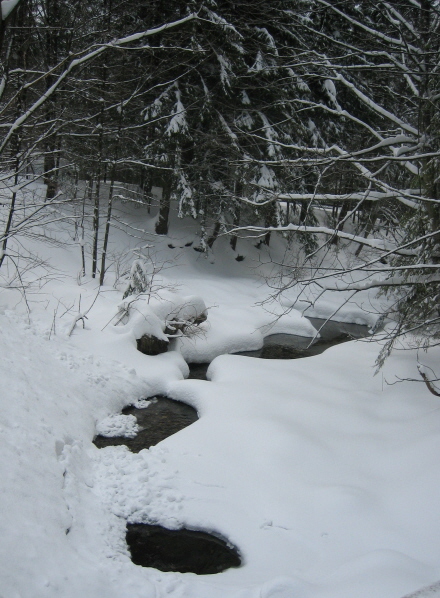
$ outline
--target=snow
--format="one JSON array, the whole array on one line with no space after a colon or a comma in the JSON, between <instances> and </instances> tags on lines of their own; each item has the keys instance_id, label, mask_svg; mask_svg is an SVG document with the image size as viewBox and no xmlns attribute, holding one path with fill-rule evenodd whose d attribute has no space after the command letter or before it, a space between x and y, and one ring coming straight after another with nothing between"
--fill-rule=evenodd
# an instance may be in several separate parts
<instances>
[{"instance_id":1,"label":"snow","mask_svg":"<svg viewBox=\"0 0 440 598\"><path fill-rule=\"evenodd\" d=\"M0 289L0 334L2 397L0 460L0 593L6 598L97 598L326 598L391 598L440 596L440 545L437 526L440 500L440 407L424 384L400 379L419 379L416 350L396 351L375 377L375 362L380 346L370 341L347 342L311 358L285 361L256 359L224 353L260 348L266 335L283 331L311 337L316 331L302 313L327 317L348 299L346 294L329 292L312 305L289 288L279 306L262 303L269 290L256 275L256 265L267 272L283 251L283 241L274 239L272 250L254 248L251 239L238 241L246 260L237 263L226 239L219 239L206 259L186 245L196 232L190 218L173 224L169 238L155 238L157 260L177 259L177 268L163 269L154 298L139 298L126 320L114 325L121 304L123 281L110 276L99 295L93 279L77 280L81 253L75 245L37 249L44 258L45 250L65 276L55 276L30 297L30 317L18 290ZM215 575L166 573L132 564L125 541L125 522L155 522L170 528L184 527L216 532L238 547L244 565ZM125 405L147 406L147 399L160 393L194 406L200 420L155 446L134 455L123 445L98 449L91 443L96 434L133 434L136 422L120 413ZM169 314L184 318L207 311L208 316L193 337L173 339L170 352L152 357L138 353L135 341L139 333L162 332ZM376 300L369 290L338 310L338 320L374 324ZM140 211L122 203L120 218L153 231L154 217L142 220ZM207 381L187 379L187 361L211 361ZM436 370L440 350L417 356L427 371ZM122 255L128 242L120 231L113 231L111 252ZM86 328L78 325L66 336L77 309L87 312Z\"/></svg>"},{"instance_id":2,"label":"snow","mask_svg":"<svg viewBox=\"0 0 440 598\"><path fill-rule=\"evenodd\" d=\"M229 61L225 56L221 54L217 54L217 58L219 62L220 66L220 77L223 87L225 90L230 87L230 81L232 73L232 67Z\"/></svg>"},{"instance_id":3,"label":"snow","mask_svg":"<svg viewBox=\"0 0 440 598\"><path fill-rule=\"evenodd\" d=\"M206 306L202 298L197 296L182 296L162 289L159 297L152 297L147 293L134 296L130 295L118 304L118 310L113 320L113 324L110 329L114 333L119 334L130 340L132 345L136 347L136 340L145 335L151 335L161 340L170 341L164 331L167 326L175 328L175 324L190 323L206 312ZM180 333L176 331L176 337Z\"/></svg>"},{"instance_id":4,"label":"snow","mask_svg":"<svg viewBox=\"0 0 440 598\"><path fill-rule=\"evenodd\" d=\"M1 12L2 20L6 20L7 18L12 12L16 7L20 0L2 0L1 3Z\"/></svg>"},{"instance_id":5,"label":"snow","mask_svg":"<svg viewBox=\"0 0 440 598\"><path fill-rule=\"evenodd\" d=\"M167 127L166 132L168 136L181 133L183 134L188 132L188 127L186 119L186 111L182 103L181 98L181 93L179 89L176 89L175 93L176 99L176 103L173 109L173 115Z\"/></svg>"},{"instance_id":6,"label":"snow","mask_svg":"<svg viewBox=\"0 0 440 598\"><path fill-rule=\"evenodd\" d=\"M106 437L116 437L121 436L129 438L134 438L137 434L139 430L136 417L133 415L113 414L96 424L96 433Z\"/></svg>"},{"instance_id":7,"label":"snow","mask_svg":"<svg viewBox=\"0 0 440 598\"><path fill-rule=\"evenodd\" d=\"M245 90L242 90L241 95L242 99L242 103L246 105L248 105L251 103L248 95Z\"/></svg>"},{"instance_id":8,"label":"snow","mask_svg":"<svg viewBox=\"0 0 440 598\"><path fill-rule=\"evenodd\" d=\"M337 100L337 93L336 88L334 82L330 79L326 79L323 83L323 90L325 91L328 98L333 107L340 111L342 110Z\"/></svg>"}]
</instances>

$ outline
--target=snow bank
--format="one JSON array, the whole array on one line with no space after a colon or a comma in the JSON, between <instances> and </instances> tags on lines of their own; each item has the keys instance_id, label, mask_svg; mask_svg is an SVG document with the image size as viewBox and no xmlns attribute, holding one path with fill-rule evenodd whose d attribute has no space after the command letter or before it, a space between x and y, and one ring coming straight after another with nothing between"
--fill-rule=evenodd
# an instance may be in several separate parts
<instances>
[{"instance_id":1,"label":"snow bank","mask_svg":"<svg viewBox=\"0 0 440 598\"><path fill-rule=\"evenodd\" d=\"M280 332L313 338L318 332L307 319L302 317L296 309L287 314L274 317L273 313L267 312L261 308L249 306L226 306L208 309L208 321L199 327L199 333L192 337L178 339L172 346L182 354L188 363L209 362L219 355L244 351L256 350L262 347L265 336Z\"/></svg>"},{"instance_id":2,"label":"snow bank","mask_svg":"<svg viewBox=\"0 0 440 598\"><path fill-rule=\"evenodd\" d=\"M440 469L437 456L440 445L440 412L437 399L422 385L411 382L389 386L397 377L416 376L414 353L408 352L390 359L381 375L374 377L373 364L378 351L375 342L350 342L309 359L291 361L261 360L232 356L217 357L208 370L209 383L189 380L172 384L171 396L186 400L190 393L204 406L200 422L179 438L170 438L162 444L169 449L168 469L179 471L177 486L187 489L180 519L192 526L203 520L205 526L220 531L238 546L246 559L242 577L271 587L266 576L290 578L280 595L347 598L390 597L401 595L439 577L440 547L434 522L440 513ZM225 579L238 579L238 572L225 572Z\"/></svg>"},{"instance_id":3,"label":"snow bank","mask_svg":"<svg viewBox=\"0 0 440 598\"><path fill-rule=\"evenodd\" d=\"M142 380L132 376L124 365L116 362L104 363L87 353L78 352L70 342L44 339L36 329L12 313L0 314L1 344L0 376L2 381L1 412L0 476L3 490L0 494L0 563L1 594L6 597L21 596L22 598L96 596L102 592L115 597L112 568L107 559L108 549L101 506L94 494L94 477L91 456L96 450L90 442L95 434L95 423L112 409L117 410L143 393Z\"/></svg>"}]
</instances>

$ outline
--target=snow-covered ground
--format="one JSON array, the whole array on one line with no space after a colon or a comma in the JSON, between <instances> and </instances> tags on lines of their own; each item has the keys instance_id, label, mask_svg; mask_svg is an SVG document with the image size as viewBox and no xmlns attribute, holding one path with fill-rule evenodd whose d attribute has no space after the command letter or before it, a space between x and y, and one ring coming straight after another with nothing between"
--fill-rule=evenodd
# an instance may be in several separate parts
<instances>
[{"instance_id":1,"label":"snow-covered ground","mask_svg":"<svg viewBox=\"0 0 440 598\"><path fill-rule=\"evenodd\" d=\"M76 243L53 248L34 247L56 267L46 284L27 296L31 315L17 290L0 290L1 411L0 476L0 597L5 598L277 598L399 598L440 580L440 459L440 403L423 384L398 379L418 378L415 350L396 351L376 377L374 364L379 348L376 342L348 342L311 358L287 361L257 359L223 354L261 347L265 335L282 331L308 336L316 331L297 309L283 315L281 306L261 304L269 291L256 272L271 269L267 249L257 250L251 242L240 240L238 250L246 258L238 263L225 238L217 241L208 259L194 250L194 226L186 221L174 225L168 238L150 238L156 264L165 264L156 277L157 293L148 305L139 302L130 320L114 325L124 286L117 276L124 268L124 254L132 247L146 242L125 236L121 231L112 231L112 266L103 289L98 295L96 281L78 278L80 251ZM132 564L125 541L125 522L156 522L170 528L184 527L217 532L239 548L244 565L215 575L164 573ZM91 443L97 431L118 427L133 432L133 421L107 417L120 413L123 406L162 393L196 407L200 420L154 447L134 455L122 446L98 449ZM137 352L135 339L141 322L161 312L172 294L184 305L186 296L199 296L208 308L208 320L199 327L202 332L191 338L173 341L172 351L151 358ZM366 294L341 308L338 319L373 325L375 300ZM207 381L187 380L187 361L212 361ZM336 293L325 297L308 314L331 315L345 297ZM152 231L152 221L141 212L125 205L120 219ZM282 241L275 239L271 257L276 263L283 250ZM419 357L434 368L440 355L435 351ZM292 304L296 297L294 288L283 297L283 305ZM68 337L76 316L89 310L84 324L80 319ZM435 587L416 596L440 595ZM68 239L66 231L54 231L62 241Z\"/></svg>"}]
</instances>

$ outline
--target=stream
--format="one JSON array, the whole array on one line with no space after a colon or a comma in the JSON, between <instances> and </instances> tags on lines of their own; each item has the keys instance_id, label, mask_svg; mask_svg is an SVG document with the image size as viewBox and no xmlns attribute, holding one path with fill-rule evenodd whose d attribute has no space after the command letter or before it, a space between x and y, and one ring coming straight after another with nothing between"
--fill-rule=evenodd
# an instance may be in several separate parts
<instances>
[{"instance_id":1,"label":"stream","mask_svg":"<svg viewBox=\"0 0 440 598\"><path fill-rule=\"evenodd\" d=\"M350 340L364 338L369 336L369 327L365 325L343 323L315 318L307 318L316 329L320 331L320 337L314 340L312 338L290 334L275 334L265 337L263 347L257 350L237 352L237 355L266 359L296 359L314 356L322 353L327 349L339 344ZM206 373L210 363L189 363L190 371L188 378L206 380Z\"/></svg>"},{"instance_id":2,"label":"stream","mask_svg":"<svg viewBox=\"0 0 440 598\"><path fill-rule=\"evenodd\" d=\"M190 572L200 574L209 574L218 573L232 567L238 567L241 563L238 549L219 536L210 533L185 529L170 530L155 524L127 524L126 540L134 563L141 566L152 567L164 571ZM196 410L184 403L160 395L149 398L149 403L145 408L127 407L122 410L122 414L135 416L140 430L134 438L96 436L94 443L99 448L118 445L126 445L133 453L149 448L195 422L198 418ZM237 353L239 355L265 359L297 359L317 355L329 348L346 341L369 336L368 326L342 323L314 318L307 318L320 333L320 337L314 340L306 337L286 334L275 334L266 336L262 349ZM188 378L205 380L209 362L189 364L190 372Z\"/></svg>"}]
</instances>

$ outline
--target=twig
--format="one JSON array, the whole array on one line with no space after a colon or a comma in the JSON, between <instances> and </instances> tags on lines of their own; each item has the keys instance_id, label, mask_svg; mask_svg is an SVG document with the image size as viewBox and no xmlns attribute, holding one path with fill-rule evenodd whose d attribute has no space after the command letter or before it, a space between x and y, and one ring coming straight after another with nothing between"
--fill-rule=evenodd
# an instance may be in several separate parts
<instances>
[{"instance_id":1,"label":"twig","mask_svg":"<svg viewBox=\"0 0 440 598\"><path fill-rule=\"evenodd\" d=\"M424 370L425 365L424 367L419 363L417 367L419 372L429 391L435 396L440 397L440 391L435 387L433 383L428 377Z\"/></svg>"},{"instance_id":2,"label":"twig","mask_svg":"<svg viewBox=\"0 0 440 598\"><path fill-rule=\"evenodd\" d=\"M68 333L68 337L70 337L75 329L76 325L79 321L82 321L83 325L83 330L85 327L85 321L87 318L88 320L87 315L90 311L94 305L100 293L100 289L99 289L92 303L88 309L84 312L81 312L80 309L81 300L81 296L80 295L79 304L79 312L75 317L69 329Z\"/></svg>"}]
</instances>

